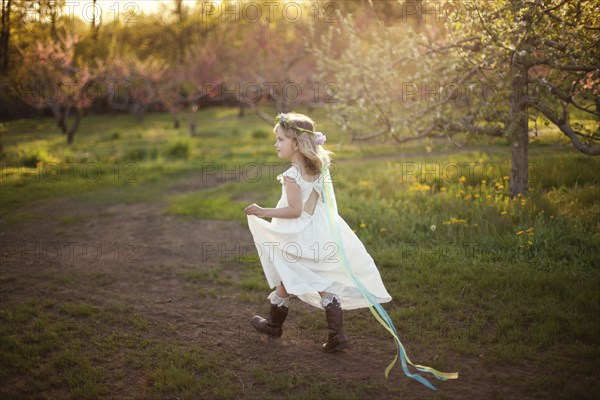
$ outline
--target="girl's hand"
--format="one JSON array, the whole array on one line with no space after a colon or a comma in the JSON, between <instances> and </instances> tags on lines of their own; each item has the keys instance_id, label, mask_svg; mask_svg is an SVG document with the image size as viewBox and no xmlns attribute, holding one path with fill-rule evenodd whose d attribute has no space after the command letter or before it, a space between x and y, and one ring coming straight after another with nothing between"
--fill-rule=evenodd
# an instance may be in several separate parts
<instances>
[{"instance_id":1,"label":"girl's hand","mask_svg":"<svg viewBox=\"0 0 600 400\"><path fill-rule=\"evenodd\" d=\"M245 213L248 215L254 215L260 217L265 217L266 215L265 209L261 207L254 203L245 208Z\"/></svg>"}]
</instances>

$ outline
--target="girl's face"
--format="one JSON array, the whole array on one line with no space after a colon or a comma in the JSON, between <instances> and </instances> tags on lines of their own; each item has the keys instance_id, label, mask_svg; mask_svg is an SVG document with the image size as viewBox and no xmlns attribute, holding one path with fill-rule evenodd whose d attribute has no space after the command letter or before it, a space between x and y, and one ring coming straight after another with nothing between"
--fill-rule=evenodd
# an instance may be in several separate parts
<instances>
[{"instance_id":1,"label":"girl's face","mask_svg":"<svg viewBox=\"0 0 600 400\"><path fill-rule=\"evenodd\" d=\"M279 127L276 133L276 139L275 145L279 158L290 159L296 151L293 146L296 146L294 138L288 138Z\"/></svg>"}]
</instances>

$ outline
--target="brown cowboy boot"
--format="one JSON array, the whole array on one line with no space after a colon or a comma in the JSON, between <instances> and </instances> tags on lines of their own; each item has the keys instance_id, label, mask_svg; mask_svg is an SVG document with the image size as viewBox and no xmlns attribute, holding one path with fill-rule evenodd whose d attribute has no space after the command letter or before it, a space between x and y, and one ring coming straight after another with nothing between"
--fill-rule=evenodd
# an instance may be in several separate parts
<instances>
[{"instance_id":1,"label":"brown cowboy boot","mask_svg":"<svg viewBox=\"0 0 600 400\"><path fill-rule=\"evenodd\" d=\"M349 347L349 345L343 331L343 323L342 310L338 299L334 297L331 303L324 307L325 309L326 318L329 330L328 339L326 343L322 345L322 350L328 353L340 351Z\"/></svg>"},{"instance_id":2,"label":"brown cowboy boot","mask_svg":"<svg viewBox=\"0 0 600 400\"><path fill-rule=\"evenodd\" d=\"M252 318L251 322L255 329L259 332L269 335L269 336L278 338L282 336L283 331L282 326L287 316L289 308L284 306L279 306L272 304L269 312L269 316L265 319L257 315Z\"/></svg>"}]
</instances>

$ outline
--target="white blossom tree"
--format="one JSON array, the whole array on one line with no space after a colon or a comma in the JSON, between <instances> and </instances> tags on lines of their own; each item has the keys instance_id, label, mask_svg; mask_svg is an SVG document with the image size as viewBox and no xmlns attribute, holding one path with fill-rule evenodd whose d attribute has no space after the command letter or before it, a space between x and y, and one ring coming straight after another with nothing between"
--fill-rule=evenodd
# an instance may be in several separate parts
<instances>
[{"instance_id":1,"label":"white blossom tree","mask_svg":"<svg viewBox=\"0 0 600 400\"><path fill-rule=\"evenodd\" d=\"M582 153L590 155L600 155L599 103L600 65L600 32L598 3L591 0L568 1L564 0L501 0L492 2L419 2L421 23L418 30L400 20L393 24L384 24L368 13L340 16L340 26L331 28L328 35L315 36L313 49L321 76L334 79L339 85L338 102L332 105L332 114L341 127L350 132L354 140L368 140L380 137L393 138L398 144L414 140L441 138L456 142L475 135L505 136L511 144L511 195L526 194L528 190L528 169L529 119L538 115L559 128ZM572 112L596 122L592 127L572 122ZM332 51L332 41L341 42L345 44L336 52Z\"/></svg>"}]
</instances>

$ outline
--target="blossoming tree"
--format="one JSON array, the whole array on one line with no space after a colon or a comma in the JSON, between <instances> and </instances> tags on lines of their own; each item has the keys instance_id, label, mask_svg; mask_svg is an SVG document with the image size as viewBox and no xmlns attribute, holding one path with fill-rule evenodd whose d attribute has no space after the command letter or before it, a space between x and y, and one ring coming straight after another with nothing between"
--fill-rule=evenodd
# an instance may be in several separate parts
<instances>
[{"instance_id":1,"label":"blossoming tree","mask_svg":"<svg viewBox=\"0 0 600 400\"><path fill-rule=\"evenodd\" d=\"M61 132L67 136L67 143L72 144L85 110L89 109L94 101L103 95L103 90L98 79L102 72L98 66L94 67L76 60L75 51L79 39L77 35L66 34L59 42L50 41L44 42L39 41L22 52L24 63L19 70L14 83L10 87L16 95L29 105L36 108L50 108ZM70 116L74 117L70 123Z\"/></svg>"},{"instance_id":2,"label":"blossoming tree","mask_svg":"<svg viewBox=\"0 0 600 400\"><path fill-rule=\"evenodd\" d=\"M340 17L341 24L327 35L314 38L314 50L320 73L334 78L339 84L338 101L332 105L334 119L357 140L368 140L380 137L392 138L399 143L415 140L440 138L459 143L472 136L487 135L507 138L511 146L511 195L526 194L528 190L528 169L529 119L539 117L557 127L580 152L590 155L600 155L599 101L600 71L600 26L597 21L598 5L593 0L570 1L560 0L538 1L501 0L492 2L421 2L419 29L413 29L402 19L387 25L359 14ZM344 36L346 45L340 51L332 53L330 42ZM571 119L574 112L582 119L591 119L591 124L578 124ZM399 8L406 3L396 2Z\"/></svg>"}]
</instances>

